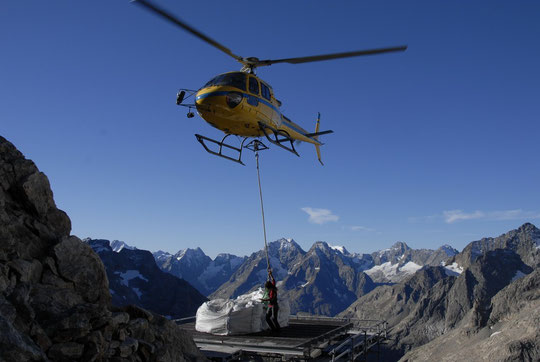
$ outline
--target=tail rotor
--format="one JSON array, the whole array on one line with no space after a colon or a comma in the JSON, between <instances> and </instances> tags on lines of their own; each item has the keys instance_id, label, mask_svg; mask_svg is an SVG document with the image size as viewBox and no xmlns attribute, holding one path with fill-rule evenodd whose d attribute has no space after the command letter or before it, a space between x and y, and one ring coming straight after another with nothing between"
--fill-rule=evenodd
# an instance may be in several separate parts
<instances>
[{"instance_id":1,"label":"tail rotor","mask_svg":"<svg viewBox=\"0 0 540 362\"><path fill-rule=\"evenodd\" d=\"M318 136L320 124L320 112L318 112L318 117L317 117L315 133L316 134L318 135L314 136L314 139L318 141ZM320 145L316 144L315 145L318 159L322 166L323 165L324 167L324 164L321 159Z\"/></svg>"}]
</instances>

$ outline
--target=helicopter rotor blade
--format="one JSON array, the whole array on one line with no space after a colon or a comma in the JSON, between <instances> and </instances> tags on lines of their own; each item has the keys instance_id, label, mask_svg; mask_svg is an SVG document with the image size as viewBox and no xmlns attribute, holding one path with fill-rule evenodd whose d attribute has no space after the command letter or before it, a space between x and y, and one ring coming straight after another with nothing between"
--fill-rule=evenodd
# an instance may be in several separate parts
<instances>
[{"instance_id":1,"label":"helicopter rotor blade","mask_svg":"<svg viewBox=\"0 0 540 362\"><path fill-rule=\"evenodd\" d=\"M218 49L228 55L241 62L243 57L238 56L233 53L226 47L216 41L205 35L183 21L164 10L160 8L151 2L146 0L131 0L134 2L142 6L169 21L202 40Z\"/></svg>"},{"instance_id":2,"label":"helicopter rotor blade","mask_svg":"<svg viewBox=\"0 0 540 362\"><path fill-rule=\"evenodd\" d=\"M309 62L313 62L327 60L342 58L352 57L377 54L390 52L405 51L407 48L407 46L397 46L395 47L383 48L364 50L348 52L327 54L311 56L291 58L287 58L274 60L259 60L256 64L256 66L267 66L278 63L284 63L297 64Z\"/></svg>"}]
</instances>

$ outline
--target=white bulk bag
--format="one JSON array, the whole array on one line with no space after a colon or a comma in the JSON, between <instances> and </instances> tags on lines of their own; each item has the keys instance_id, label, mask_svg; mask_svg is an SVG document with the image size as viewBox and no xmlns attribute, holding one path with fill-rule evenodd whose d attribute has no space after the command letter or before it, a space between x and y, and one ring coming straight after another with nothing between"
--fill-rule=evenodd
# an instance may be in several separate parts
<instances>
[{"instance_id":1,"label":"white bulk bag","mask_svg":"<svg viewBox=\"0 0 540 362\"><path fill-rule=\"evenodd\" d=\"M244 334L258 332L269 328L266 322L265 317L266 309L261 300L263 296L263 292L261 288L251 293L242 295L233 300L219 299L212 300L205 303L197 310L195 327L197 331L220 335ZM287 326L290 312L290 308L288 300L282 298L278 298L279 311L278 316L278 321L282 327Z\"/></svg>"}]
</instances>

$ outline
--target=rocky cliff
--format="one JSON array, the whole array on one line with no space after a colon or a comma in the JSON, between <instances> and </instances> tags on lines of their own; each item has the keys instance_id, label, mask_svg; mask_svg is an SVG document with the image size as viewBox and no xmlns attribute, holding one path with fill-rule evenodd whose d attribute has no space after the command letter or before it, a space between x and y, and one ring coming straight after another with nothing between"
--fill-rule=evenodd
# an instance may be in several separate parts
<instances>
[{"instance_id":1,"label":"rocky cliff","mask_svg":"<svg viewBox=\"0 0 540 362\"><path fill-rule=\"evenodd\" d=\"M231 276L229 280L220 286L215 292L210 295L210 299L223 298L227 299L236 297L263 286L267 278L267 264L265 250L260 250L247 258L245 262L241 264ZM275 277L278 282L284 279L288 275L288 271L300 260L305 253L299 245L293 239L282 239L269 243L269 260Z\"/></svg>"},{"instance_id":2,"label":"rocky cliff","mask_svg":"<svg viewBox=\"0 0 540 362\"><path fill-rule=\"evenodd\" d=\"M74 236L70 236L71 223L67 215L56 207L47 177L39 171L32 161L26 159L11 143L0 136L0 360L5 361L99 361L111 359L126 361L191 361L204 359L190 338L173 323L160 316L136 307L112 308L107 276L102 262L90 247Z\"/></svg>"},{"instance_id":3,"label":"rocky cliff","mask_svg":"<svg viewBox=\"0 0 540 362\"><path fill-rule=\"evenodd\" d=\"M358 262L347 251L333 248L324 242L316 242L302 258L290 268L288 275L284 278L282 292L290 299L291 311L294 314L301 312L311 314L333 316L345 309L359 297L369 292L376 287L370 277L361 271L362 264Z\"/></svg>"},{"instance_id":4,"label":"rocky cliff","mask_svg":"<svg viewBox=\"0 0 540 362\"><path fill-rule=\"evenodd\" d=\"M450 266L424 267L409 278L393 286L382 286L357 300L340 316L349 317L386 319L391 327L388 358L394 361L407 352L406 360L487 360L477 353L478 358L469 358L457 350L456 346L466 345L474 350L474 340L490 345L485 335L488 329L501 321L500 328L506 331L502 336L514 336L496 345L501 356L508 356L504 360L513 360L511 356L521 356L532 361L540 355L540 342L538 330L539 307L538 291L534 292L538 269L531 267L540 252L536 247L538 229L530 224L525 224L519 228L497 238L486 238L481 251L471 257L471 250L475 250L475 241L468 245L461 254L456 255ZM530 253L518 253L522 250L530 250ZM458 266L458 261L467 267ZM424 346L417 352L417 347Z\"/></svg>"},{"instance_id":5,"label":"rocky cliff","mask_svg":"<svg viewBox=\"0 0 540 362\"><path fill-rule=\"evenodd\" d=\"M512 283L495 295L491 301L488 310L475 308L471 310L460 326L424 345L411 351L404 356L400 361L532 361L540 361L540 270L536 268L534 272Z\"/></svg>"}]
</instances>

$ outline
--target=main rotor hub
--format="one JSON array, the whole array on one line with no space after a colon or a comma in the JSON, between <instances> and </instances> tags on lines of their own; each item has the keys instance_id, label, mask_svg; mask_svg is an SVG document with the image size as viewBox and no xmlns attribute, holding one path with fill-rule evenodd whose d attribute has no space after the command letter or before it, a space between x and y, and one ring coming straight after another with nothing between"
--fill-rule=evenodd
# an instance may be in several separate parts
<instances>
[{"instance_id":1,"label":"main rotor hub","mask_svg":"<svg viewBox=\"0 0 540 362\"><path fill-rule=\"evenodd\" d=\"M245 64L253 64L253 65L258 63L259 62L259 58L255 57L249 57L245 58L242 58L242 62Z\"/></svg>"},{"instance_id":2,"label":"main rotor hub","mask_svg":"<svg viewBox=\"0 0 540 362\"><path fill-rule=\"evenodd\" d=\"M242 66L241 71L250 74L255 74L255 69L259 64L259 59L256 57L249 57L245 58L242 58L238 61L244 66Z\"/></svg>"}]
</instances>

